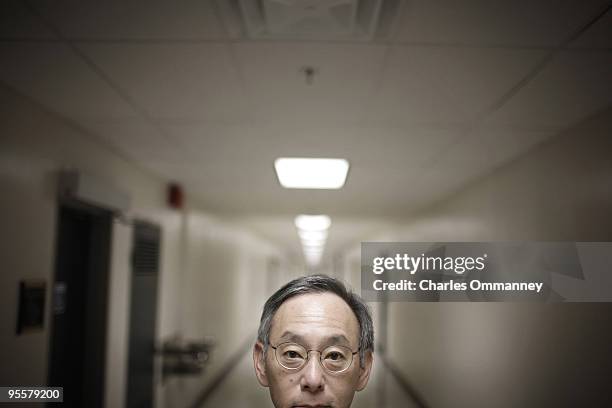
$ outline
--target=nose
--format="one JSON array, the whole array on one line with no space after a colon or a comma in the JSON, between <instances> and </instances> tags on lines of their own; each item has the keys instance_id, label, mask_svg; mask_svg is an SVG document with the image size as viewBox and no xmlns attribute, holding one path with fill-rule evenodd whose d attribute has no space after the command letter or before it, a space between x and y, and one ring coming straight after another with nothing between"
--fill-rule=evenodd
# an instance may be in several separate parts
<instances>
[{"instance_id":1,"label":"nose","mask_svg":"<svg viewBox=\"0 0 612 408\"><path fill-rule=\"evenodd\" d=\"M315 393L320 392L324 390L324 374L318 358L309 358L309 359L306 365L302 370L302 376L300 382L301 390L307 392Z\"/></svg>"}]
</instances>

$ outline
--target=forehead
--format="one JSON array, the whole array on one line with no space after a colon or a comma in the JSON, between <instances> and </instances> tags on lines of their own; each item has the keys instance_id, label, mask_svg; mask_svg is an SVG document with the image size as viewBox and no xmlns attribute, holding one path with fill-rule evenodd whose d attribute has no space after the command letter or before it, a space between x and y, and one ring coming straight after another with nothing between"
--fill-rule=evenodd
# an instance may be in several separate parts
<instances>
[{"instance_id":1,"label":"forehead","mask_svg":"<svg viewBox=\"0 0 612 408\"><path fill-rule=\"evenodd\" d=\"M288 333L303 338L314 346L332 337L343 336L356 346L359 330L359 325L356 317L351 309L343 299L332 293L314 293L295 296L284 302L279 308L273 317L270 338L276 340Z\"/></svg>"}]
</instances>

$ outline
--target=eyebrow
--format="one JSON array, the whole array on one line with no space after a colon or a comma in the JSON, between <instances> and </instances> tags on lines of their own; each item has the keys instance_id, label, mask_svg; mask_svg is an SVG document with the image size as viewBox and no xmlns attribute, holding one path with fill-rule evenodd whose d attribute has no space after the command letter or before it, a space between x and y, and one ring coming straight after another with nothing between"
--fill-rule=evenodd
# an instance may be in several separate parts
<instances>
[{"instance_id":1,"label":"eyebrow","mask_svg":"<svg viewBox=\"0 0 612 408\"><path fill-rule=\"evenodd\" d=\"M329 336L324 337L321 344L338 344L345 345L350 347L350 342L346 336L342 334L334 334ZM286 331L280 336L279 341L280 343L287 341L299 343L302 344L307 342L304 337L290 331Z\"/></svg>"}]
</instances>

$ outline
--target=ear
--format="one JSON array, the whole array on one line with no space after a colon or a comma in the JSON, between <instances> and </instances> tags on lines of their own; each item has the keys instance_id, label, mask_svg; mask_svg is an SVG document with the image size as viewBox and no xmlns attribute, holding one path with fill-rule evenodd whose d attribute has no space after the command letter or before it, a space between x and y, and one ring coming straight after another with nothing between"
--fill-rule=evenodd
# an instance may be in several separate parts
<instances>
[{"instance_id":1,"label":"ear","mask_svg":"<svg viewBox=\"0 0 612 408\"><path fill-rule=\"evenodd\" d=\"M264 348L263 344L259 341L254 345L253 352L253 360L255 372L258 380L261 385L265 387L269 387L269 384L266 372L266 366Z\"/></svg>"},{"instance_id":2,"label":"ear","mask_svg":"<svg viewBox=\"0 0 612 408\"><path fill-rule=\"evenodd\" d=\"M373 352L369 351L365 353L365 357L364 368L360 367L360 372L357 384L356 390L359 391L363 390L366 386L369 380L370 375L373 363Z\"/></svg>"}]
</instances>

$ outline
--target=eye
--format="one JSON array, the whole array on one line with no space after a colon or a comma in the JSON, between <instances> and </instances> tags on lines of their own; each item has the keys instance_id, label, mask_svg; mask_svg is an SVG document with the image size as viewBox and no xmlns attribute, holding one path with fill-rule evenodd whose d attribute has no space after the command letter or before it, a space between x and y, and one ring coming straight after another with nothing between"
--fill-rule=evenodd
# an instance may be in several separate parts
<instances>
[{"instance_id":1,"label":"eye","mask_svg":"<svg viewBox=\"0 0 612 408\"><path fill-rule=\"evenodd\" d=\"M338 360L342 357L340 353L336 352L333 352L328 355L328 357L329 359L334 360Z\"/></svg>"},{"instance_id":2,"label":"eye","mask_svg":"<svg viewBox=\"0 0 612 408\"><path fill-rule=\"evenodd\" d=\"M342 353L336 351L332 351L328 353L327 353L325 357L327 359L333 361L340 361L344 359L344 357Z\"/></svg>"},{"instance_id":3,"label":"eye","mask_svg":"<svg viewBox=\"0 0 612 408\"><path fill-rule=\"evenodd\" d=\"M283 353L283 358L287 360L293 360L302 359L304 358L302 354L298 351L294 350L285 350Z\"/></svg>"},{"instance_id":4,"label":"eye","mask_svg":"<svg viewBox=\"0 0 612 408\"><path fill-rule=\"evenodd\" d=\"M290 350L291 351L288 351L284 354L289 358L297 358L301 357L296 351Z\"/></svg>"}]
</instances>

